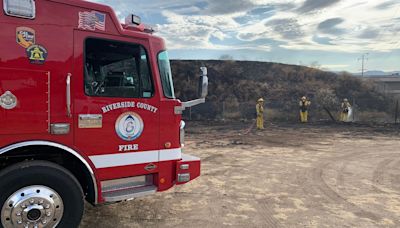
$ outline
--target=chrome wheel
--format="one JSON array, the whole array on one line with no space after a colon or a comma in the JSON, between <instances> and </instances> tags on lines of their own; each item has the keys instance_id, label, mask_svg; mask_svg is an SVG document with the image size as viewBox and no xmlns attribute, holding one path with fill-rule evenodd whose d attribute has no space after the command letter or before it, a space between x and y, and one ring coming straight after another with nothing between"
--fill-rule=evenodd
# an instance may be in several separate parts
<instances>
[{"instance_id":1,"label":"chrome wheel","mask_svg":"<svg viewBox=\"0 0 400 228\"><path fill-rule=\"evenodd\" d=\"M63 215L64 209L63 201L57 192L52 189L45 186L36 185L38 186L29 186L21 189L12 194L5 202L1 210L1 222L4 228L33 228L56 227L59 222L60 222Z\"/></svg>"}]
</instances>

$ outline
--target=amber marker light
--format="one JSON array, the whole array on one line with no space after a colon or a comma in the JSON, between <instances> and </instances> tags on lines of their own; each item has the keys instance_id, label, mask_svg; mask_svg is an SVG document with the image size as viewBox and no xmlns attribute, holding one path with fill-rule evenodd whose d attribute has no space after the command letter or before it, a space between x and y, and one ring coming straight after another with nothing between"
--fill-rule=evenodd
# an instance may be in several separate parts
<instances>
[{"instance_id":1,"label":"amber marker light","mask_svg":"<svg viewBox=\"0 0 400 228\"><path fill-rule=\"evenodd\" d=\"M165 178L161 178L160 181L161 184L164 184L165 182Z\"/></svg>"},{"instance_id":2,"label":"amber marker light","mask_svg":"<svg viewBox=\"0 0 400 228\"><path fill-rule=\"evenodd\" d=\"M172 146L171 142L166 142L164 146L166 146L164 147L168 149L171 148L171 144Z\"/></svg>"}]
</instances>

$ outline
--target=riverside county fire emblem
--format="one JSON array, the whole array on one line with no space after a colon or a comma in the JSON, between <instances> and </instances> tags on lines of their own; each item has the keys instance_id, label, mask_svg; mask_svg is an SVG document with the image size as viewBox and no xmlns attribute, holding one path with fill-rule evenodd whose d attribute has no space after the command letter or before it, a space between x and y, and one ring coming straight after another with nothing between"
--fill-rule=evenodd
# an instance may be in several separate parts
<instances>
[{"instance_id":1,"label":"riverside county fire emblem","mask_svg":"<svg viewBox=\"0 0 400 228\"><path fill-rule=\"evenodd\" d=\"M118 136L122 139L126 141L132 141L138 138L141 134L144 128L144 124L142 119L139 115L134 112L128 112L121 114L116 121L115 125L115 129Z\"/></svg>"},{"instance_id":2,"label":"riverside county fire emblem","mask_svg":"<svg viewBox=\"0 0 400 228\"><path fill-rule=\"evenodd\" d=\"M44 64L44 63L46 60L48 53L46 49L42 46L40 45L32 45L26 49L26 53L28 58L29 59L31 64Z\"/></svg>"},{"instance_id":3,"label":"riverside county fire emblem","mask_svg":"<svg viewBox=\"0 0 400 228\"><path fill-rule=\"evenodd\" d=\"M17 27L16 30L16 42L21 46L26 49L27 48L34 44L36 39L35 36L35 30L32 29L27 27Z\"/></svg>"}]
</instances>

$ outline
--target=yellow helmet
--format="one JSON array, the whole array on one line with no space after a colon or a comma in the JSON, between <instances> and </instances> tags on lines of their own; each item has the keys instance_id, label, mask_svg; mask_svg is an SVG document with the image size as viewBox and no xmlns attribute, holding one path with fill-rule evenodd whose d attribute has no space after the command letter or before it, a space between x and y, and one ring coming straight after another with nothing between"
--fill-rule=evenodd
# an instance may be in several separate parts
<instances>
[{"instance_id":1,"label":"yellow helmet","mask_svg":"<svg viewBox=\"0 0 400 228\"><path fill-rule=\"evenodd\" d=\"M262 98L260 98L256 101L259 102L264 102L264 99Z\"/></svg>"}]
</instances>

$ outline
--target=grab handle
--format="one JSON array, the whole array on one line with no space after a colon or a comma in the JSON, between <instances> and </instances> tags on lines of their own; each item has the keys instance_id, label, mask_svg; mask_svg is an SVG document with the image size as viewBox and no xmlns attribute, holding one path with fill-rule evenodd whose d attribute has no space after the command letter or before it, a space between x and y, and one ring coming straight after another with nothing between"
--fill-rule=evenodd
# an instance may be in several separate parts
<instances>
[{"instance_id":1,"label":"grab handle","mask_svg":"<svg viewBox=\"0 0 400 228\"><path fill-rule=\"evenodd\" d=\"M70 117L71 117L71 78L72 74L70 73L67 74L66 83L66 98L67 112L67 116Z\"/></svg>"}]
</instances>

